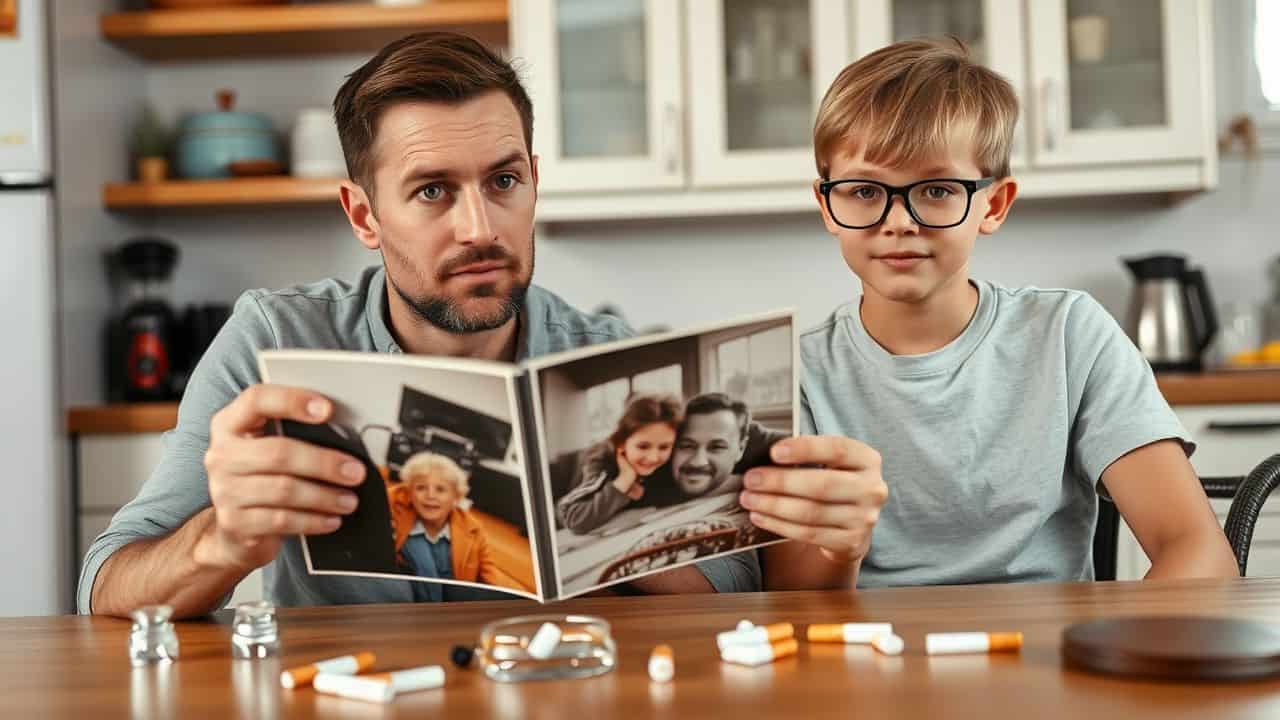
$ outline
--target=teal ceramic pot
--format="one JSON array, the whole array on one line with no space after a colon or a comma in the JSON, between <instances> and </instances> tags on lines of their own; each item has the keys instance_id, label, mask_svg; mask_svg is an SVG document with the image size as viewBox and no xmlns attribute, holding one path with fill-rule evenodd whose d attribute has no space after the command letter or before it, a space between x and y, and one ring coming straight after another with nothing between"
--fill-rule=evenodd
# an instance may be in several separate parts
<instances>
[{"instance_id":1,"label":"teal ceramic pot","mask_svg":"<svg viewBox=\"0 0 1280 720\"><path fill-rule=\"evenodd\" d=\"M195 113L186 117L181 127L175 149L176 170L180 177L198 179L230 177L228 165L234 161L267 159L283 162L280 146L269 118L261 113L230 111Z\"/></svg>"}]
</instances>

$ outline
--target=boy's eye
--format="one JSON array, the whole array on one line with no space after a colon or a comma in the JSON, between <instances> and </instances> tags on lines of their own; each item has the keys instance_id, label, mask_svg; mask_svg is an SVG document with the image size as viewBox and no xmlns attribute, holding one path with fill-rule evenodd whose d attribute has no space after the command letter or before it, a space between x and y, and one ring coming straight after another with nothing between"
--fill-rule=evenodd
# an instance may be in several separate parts
<instances>
[{"instance_id":1,"label":"boy's eye","mask_svg":"<svg viewBox=\"0 0 1280 720\"><path fill-rule=\"evenodd\" d=\"M443 197L444 191L443 187L438 184L429 184L418 190L418 194L422 199L430 201L435 201Z\"/></svg>"},{"instance_id":2,"label":"boy's eye","mask_svg":"<svg viewBox=\"0 0 1280 720\"><path fill-rule=\"evenodd\" d=\"M852 198L860 200L869 201L875 200L881 197L882 189L875 185L854 185L849 188L848 193Z\"/></svg>"},{"instance_id":3,"label":"boy's eye","mask_svg":"<svg viewBox=\"0 0 1280 720\"><path fill-rule=\"evenodd\" d=\"M944 200L958 193L954 188L946 184L935 184L933 185L928 185L923 188L923 194L927 199L934 200Z\"/></svg>"}]
</instances>

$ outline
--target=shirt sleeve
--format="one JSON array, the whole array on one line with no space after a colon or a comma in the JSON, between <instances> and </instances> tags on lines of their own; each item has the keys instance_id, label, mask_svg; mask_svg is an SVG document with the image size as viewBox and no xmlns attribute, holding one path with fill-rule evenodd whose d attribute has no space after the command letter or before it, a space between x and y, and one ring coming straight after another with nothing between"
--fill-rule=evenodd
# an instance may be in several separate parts
<instances>
[{"instance_id":1,"label":"shirt sleeve","mask_svg":"<svg viewBox=\"0 0 1280 720\"><path fill-rule=\"evenodd\" d=\"M762 577L757 552L753 549L697 563L694 566L700 571L716 591L720 593L745 592L754 592L762 589Z\"/></svg>"},{"instance_id":2,"label":"shirt sleeve","mask_svg":"<svg viewBox=\"0 0 1280 720\"><path fill-rule=\"evenodd\" d=\"M1104 471L1116 460L1135 449L1165 439L1177 439L1189 456L1194 450L1194 444L1159 390L1149 364L1108 312L1087 295L1072 305L1066 320L1069 399L1078 405L1074 410L1071 432L1072 460L1086 477L1097 487Z\"/></svg>"},{"instance_id":3,"label":"shirt sleeve","mask_svg":"<svg viewBox=\"0 0 1280 720\"><path fill-rule=\"evenodd\" d=\"M245 388L260 381L255 359L257 350L276 346L274 334L255 296L247 292L237 301L232 314L192 372L179 407L177 426L164 434L162 455L158 464L135 498L116 513L106 530L93 541L83 561L77 591L77 610L84 615L92 612L91 601L93 585L103 563L120 548L139 540L165 537L211 503L203 460L209 441L209 428L212 415L229 403Z\"/></svg>"}]
</instances>

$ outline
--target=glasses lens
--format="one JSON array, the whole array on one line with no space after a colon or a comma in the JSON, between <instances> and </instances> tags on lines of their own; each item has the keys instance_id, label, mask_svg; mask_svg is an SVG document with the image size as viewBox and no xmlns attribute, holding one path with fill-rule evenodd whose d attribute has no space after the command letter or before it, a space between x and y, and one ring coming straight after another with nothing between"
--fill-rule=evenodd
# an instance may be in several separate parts
<instances>
[{"instance_id":1,"label":"glasses lens","mask_svg":"<svg viewBox=\"0 0 1280 720\"><path fill-rule=\"evenodd\" d=\"M962 222L966 213L968 202L968 194L966 188L959 183L944 181L936 181L914 186L909 193L910 203L922 224L933 226L949 226Z\"/></svg>"},{"instance_id":2,"label":"glasses lens","mask_svg":"<svg viewBox=\"0 0 1280 720\"><path fill-rule=\"evenodd\" d=\"M831 189L829 196L830 211L834 219L842 225L860 227L873 225L879 221L884 212L887 194L883 188L874 184L855 181L837 183Z\"/></svg>"}]
</instances>

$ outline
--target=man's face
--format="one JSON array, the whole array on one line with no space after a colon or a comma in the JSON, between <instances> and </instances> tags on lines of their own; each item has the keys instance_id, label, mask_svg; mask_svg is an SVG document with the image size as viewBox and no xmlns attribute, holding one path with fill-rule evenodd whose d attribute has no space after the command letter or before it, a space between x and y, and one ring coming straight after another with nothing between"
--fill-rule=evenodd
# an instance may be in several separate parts
<instances>
[{"instance_id":1,"label":"man's face","mask_svg":"<svg viewBox=\"0 0 1280 720\"><path fill-rule=\"evenodd\" d=\"M686 496L700 496L714 489L728 479L734 466L742 454L741 433L736 415L731 410L721 410L710 413L687 416L672 456L673 475L676 484Z\"/></svg>"},{"instance_id":2,"label":"man's face","mask_svg":"<svg viewBox=\"0 0 1280 720\"><path fill-rule=\"evenodd\" d=\"M391 106L378 120L371 156L374 197L363 231L353 216L352 223L365 246L381 250L390 287L419 318L448 331L462 334L499 328L518 313L532 276L534 262L533 227L537 180L536 161L527 151L521 120L511 100L497 90L462 103L404 102Z\"/></svg>"},{"instance_id":3,"label":"man's face","mask_svg":"<svg viewBox=\"0 0 1280 720\"><path fill-rule=\"evenodd\" d=\"M967 267L977 236L994 232L1002 220L990 217L990 198L1004 182L999 182L974 194L965 220L955 227L931 228L918 225L907 211L901 197L895 197L888 215L880 224L864 229L849 229L834 223L824 204L823 215L829 232L838 239L843 257L851 270L861 279L865 292L896 302L918 304L926 302L941 291L967 285ZM953 178L975 180L983 176L967 143L956 143L949 154L911 167L887 167L866 161L861 155L840 155L833 160L830 170L832 179L868 179L899 186L934 178ZM858 186L842 186L849 191Z\"/></svg>"}]
</instances>

